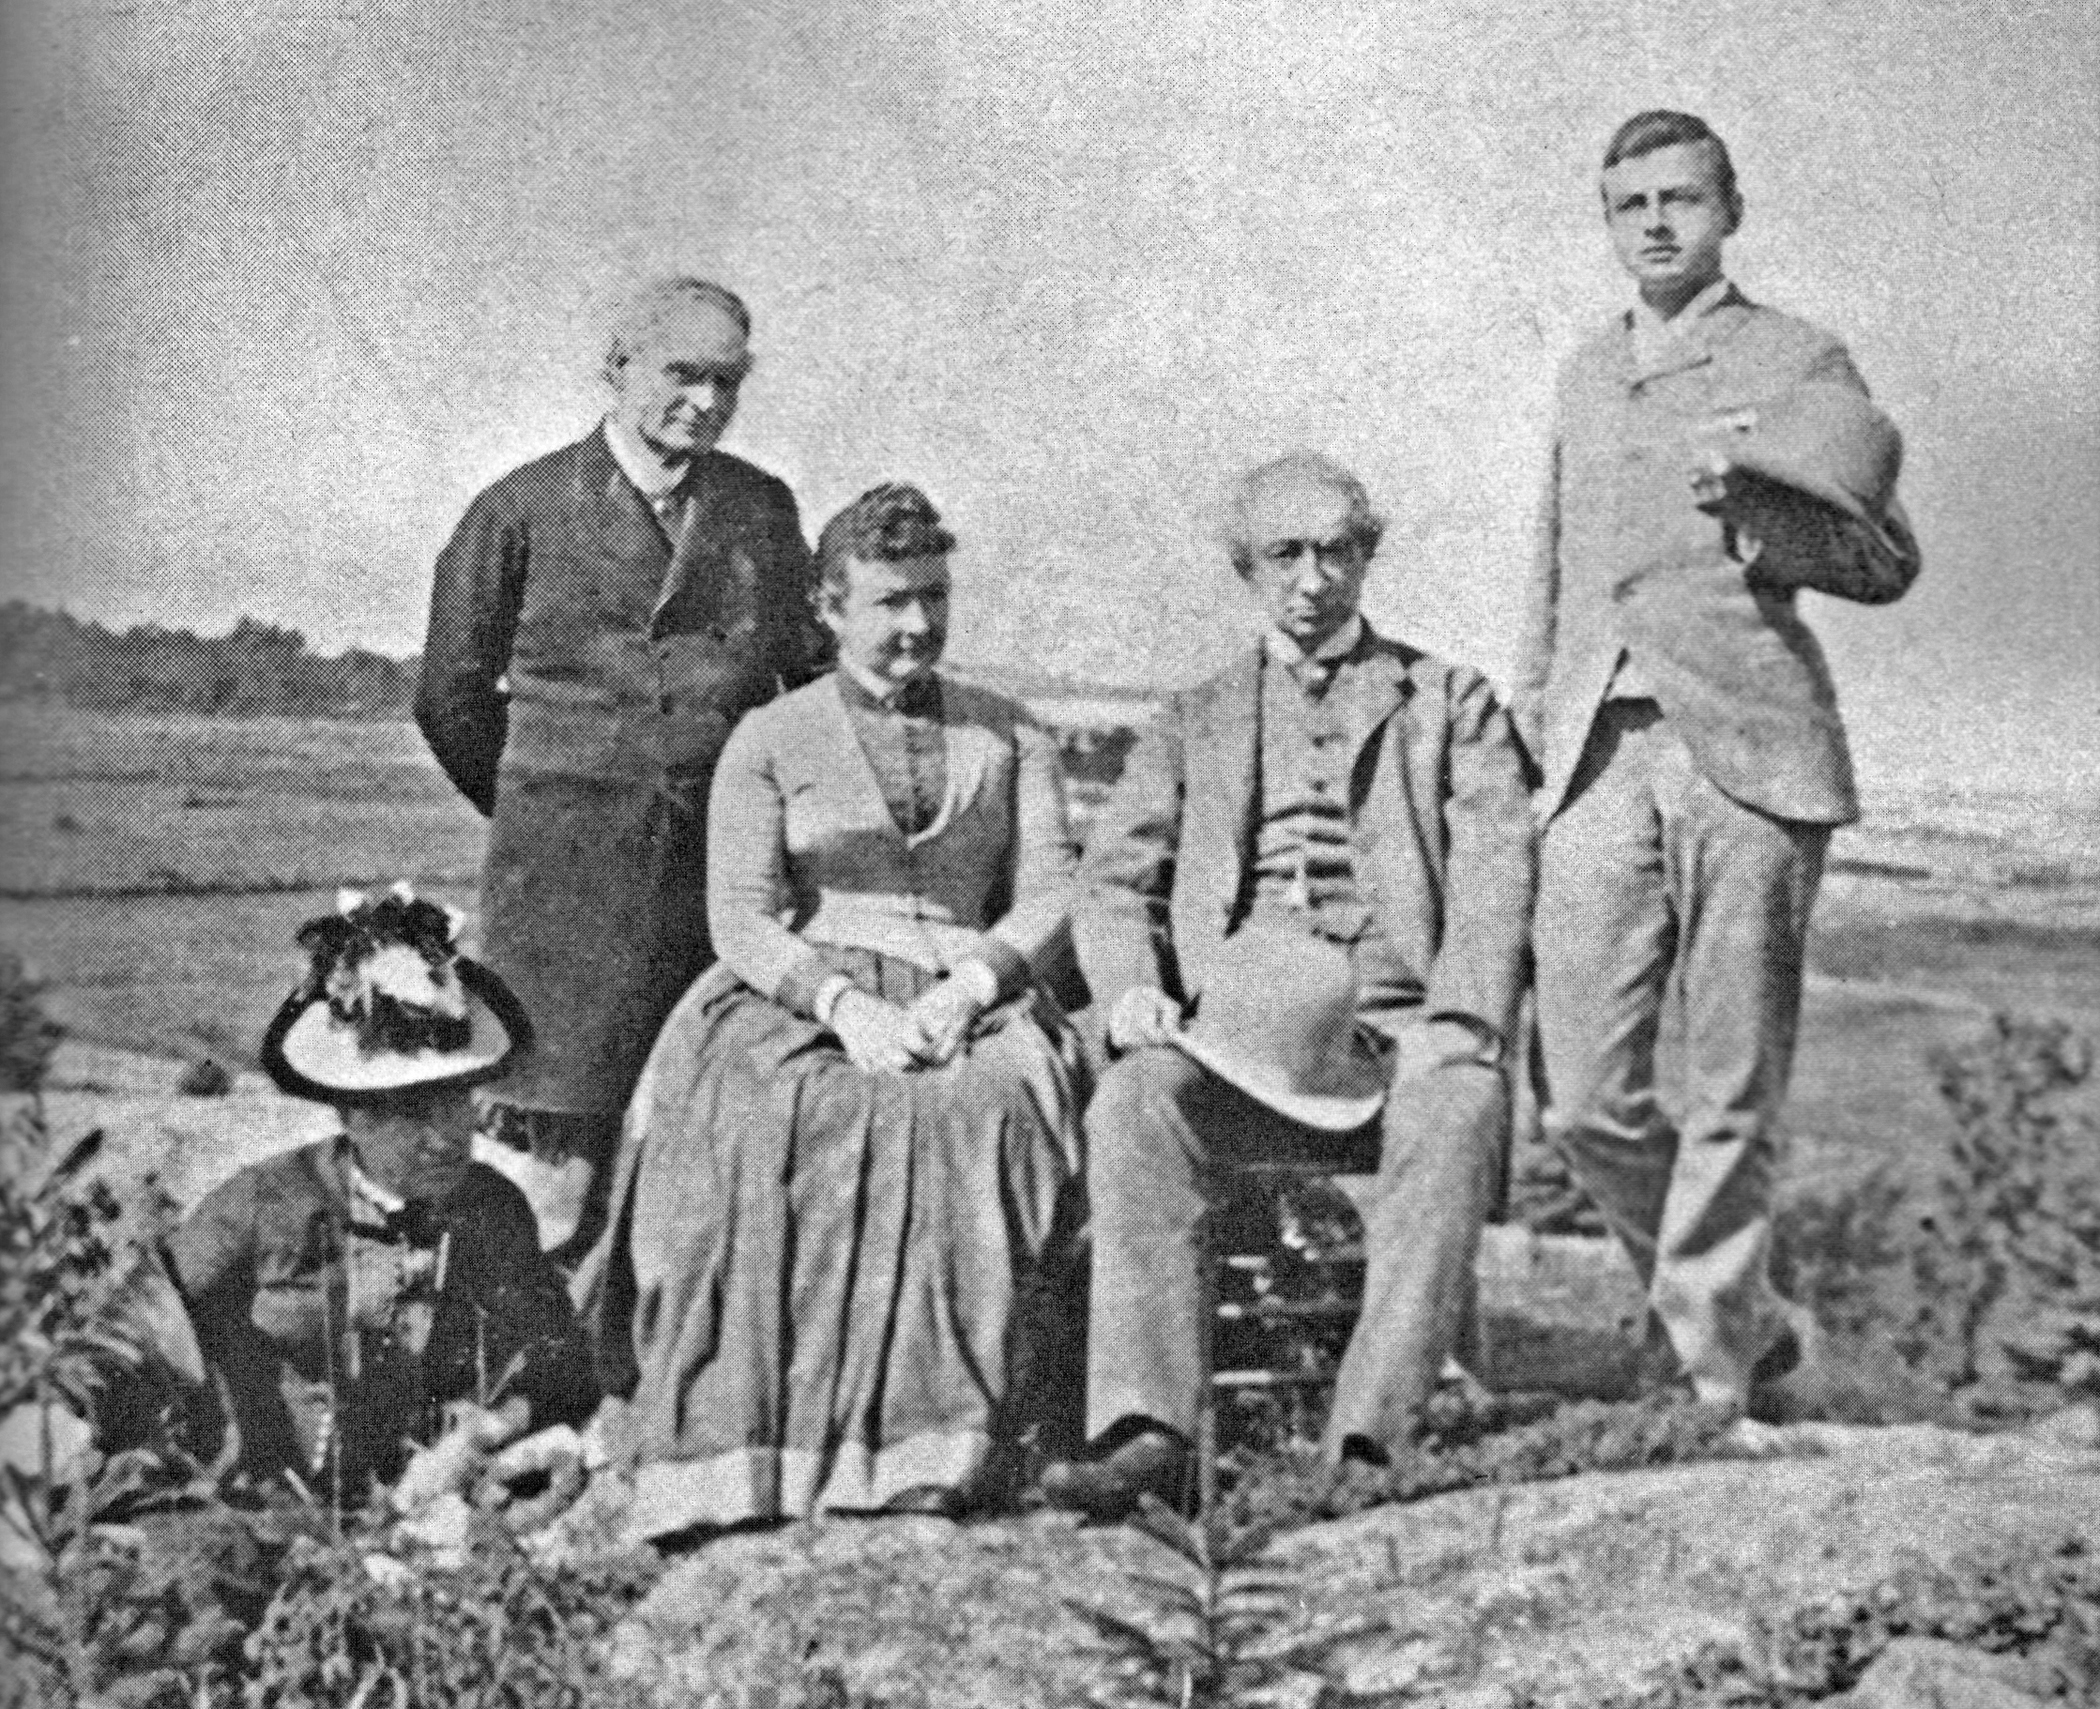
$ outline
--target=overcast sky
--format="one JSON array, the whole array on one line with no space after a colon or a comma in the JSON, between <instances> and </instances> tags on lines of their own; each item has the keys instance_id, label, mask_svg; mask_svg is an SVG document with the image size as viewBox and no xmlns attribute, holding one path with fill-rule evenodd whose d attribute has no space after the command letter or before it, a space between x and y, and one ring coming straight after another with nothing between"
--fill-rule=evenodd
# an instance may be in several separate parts
<instances>
[{"instance_id":1,"label":"overcast sky","mask_svg":"<svg viewBox=\"0 0 2100 1709\"><path fill-rule=\"evenodd\" d=\"M529 6L514 0L32 0L9 7L7 590L104 620L223 629L241 612L296 625L321 645L417 646L432 554L477 486L589 426L603 304L624 280L668 264L717 274L751 299L761 360L728 443L791 481L809 528L878 478L924 484L964 536L955 653L1125 682L1186 683L1217 662L1247 622L1211 532L1218 494L1245 465L1298 444L1356 463L1393 519L1372 615L1441 649L1505 670L1555 363L1625 297L1596 215L1595 158L1615 121L1649 104L1698 109L1732 142L1750 206L1731 269L1747 291L1838 330L1909 439L1904 489L1929 567L1904 604L1872 611L1814 602L1870 775L2091 778L2100 761L2100 35L2089 0L1610 0L1397 3L907 0Z\"/></svg>"}]
</instances>

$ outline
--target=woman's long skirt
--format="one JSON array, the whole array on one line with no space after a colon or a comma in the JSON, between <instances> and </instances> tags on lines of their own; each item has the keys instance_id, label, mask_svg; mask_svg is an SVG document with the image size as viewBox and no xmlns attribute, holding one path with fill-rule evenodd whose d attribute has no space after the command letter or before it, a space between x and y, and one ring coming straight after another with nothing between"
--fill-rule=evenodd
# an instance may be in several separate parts
<instances>
[{"instance_id":1,"label":"woman's long skirt","mask_svg":"<svg viewBox=\"0 0 2100 1709\"><path fill-rule=\"evenodd\" d=\"M922 1485L970 1493L997 1441L1008 1438L1019 1303L1078 1177L1079 1062L1069 1029L1046 1001L1026 997L982 1017L963 1053L943 1068L875 1075L854 1069L830 1034L743 986L718 966L677 1005L646 1063L623 1132L610 1227L578 1279L613 1392L631 1394L623 1438L635 1461L635 1512L647 1534L825 1511L867 1511ZM862 951L826 951L864 989L907 1002L934 977L910 964Z\"/></svg>"}]
</instances>

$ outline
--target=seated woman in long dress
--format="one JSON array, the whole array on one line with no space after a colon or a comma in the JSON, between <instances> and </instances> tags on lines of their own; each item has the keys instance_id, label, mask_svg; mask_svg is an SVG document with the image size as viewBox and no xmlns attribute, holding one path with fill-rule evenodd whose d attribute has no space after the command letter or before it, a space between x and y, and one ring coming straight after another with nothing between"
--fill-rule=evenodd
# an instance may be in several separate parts
<instances>
[{"instance_id":1,"label":"seated woman in long dress","mask_svg":"<svg viewBox=\"0 0 2100 1709\"><path fill-rule=\"evenodd\" d=\"M1078 1056L1069 1029L1034 977L1065 932L1070 852L1055 745L1011 700L935 674L947 630L952 537L923 493L887 484L865 494L825 526L817 549L823 617L838 639L838 670L745 716L720 759L709 804L707 910L719 962L679 1003L656 1043L631 1104L614 1177L611 1224L577 1279L613 1391L629 1396L624 1448L635 1460L637 1530L649 1535L824 1511L961 1512L980 1493L993 1445L1009 1432L1018 1300L1077 1172Z\"/></svg>"}]
</instances>

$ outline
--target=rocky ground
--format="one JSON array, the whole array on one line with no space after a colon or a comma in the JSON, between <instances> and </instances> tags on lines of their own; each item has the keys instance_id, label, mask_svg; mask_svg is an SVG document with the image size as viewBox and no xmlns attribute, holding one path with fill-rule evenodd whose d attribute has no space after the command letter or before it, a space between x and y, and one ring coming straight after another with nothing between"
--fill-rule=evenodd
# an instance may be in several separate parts
<instances>
[{"instance_id":1,"label":"rocky ground","mask_svg":"<svg viewBox=\"0 0 2100 1709\"><path fill-rule=\"evenodd\" d=\"M2100 1417L2073 1412L2043 1431L1981 1440L1922 1425L1881 1430L1799 1425L1781 1433L1786 1457L1574 1478L1521 1488L1464 1492L1304 1528L1279 1539L1273 1552L1303 1593L1279 1624L1279 1638L1355 1632L1334 1651L1343 1685L1376 1701L1415 1699L1455 1709L1588 1705L1713 1640L1745 1639L1754 1613L1781 1614L1875 1582L1907 1558L1939 1563L2017 1540L2100 1535ZM619 1636L618 1667L679 1703L741 1705L833 1663L849 1688L886 1702L956 1709L1045 1709L1081 1702L1105 1675L1100 1643L1080 1604L1145 1618L1133 1575L1187 1573L1167 1549L1126 1529L1085 1529L1048 1516L958 1527L932 1520L828 1521L717 1541L669 1572ZM1282 1701L1312 1704L1318 1682L1308 1677Z\"/></svg>"},{"instance_id":2,"label":"rocky ground","mask_svg":"<svg viewBox=\"0 0 2100 1709\"><path fill-rule=\"evenodd\" d=\"M1801 1424L1776 1433L1773 1457L1464 1492L1302 1528L1277 1540L1272 1551L1301 1590L1279 1613L1284 1634L1334 1638L1332 1658L1348 1688L1377 1700L1476 1706L1589 1703L1716 1638L1743 1637L1754 1613L1779 1614L1879 1580L1906 1557L1940 1563L2003 1543L2100 1536L2100 1412L2076 1408L2023 1433L1981 1438L1921 1425L1874 1429ZM1106 1676L1099 1629L1083 1608L1152 1621L1134 1575L1185 1571L1163 1547L1127 1529L1084 1529L1055 1516L952 1525L937 1520L828 1521L715 1540L673 1567L616 1637L618 1669L673 1702L727 1706L803 1700L784 1693L822 1667L892 1708L1017 1709L1083 1702ZM61 1140L99 1124L109 1132L104 1167L125 1184L152 1173L185 1204L246 1160L328 1130L329 1113L281 1098L248 1074L223 1098L176 1097L177 1064L73 1046L57 1062L46 1115ZM1510 1232L1490 1242L1482 1274L1492 1366L1551 1358L1600 1368L1628 1360L1637 1305L1608 1253ZM2007 1705L2033 1701L2016 1681L1976 1676L1958 1688L1888 1685L1878 1703ZM1910 1645L1900 1663L1920 1678L1950 1679L1977 1659ZM591 1511L605 1536L618 1531L617 1490L601 1489ZM1278 1701L1312 1704L1311 1678ZM588 1546L590 1526L575 1524L567 1546Z\"/></svg>"}]
</instances>

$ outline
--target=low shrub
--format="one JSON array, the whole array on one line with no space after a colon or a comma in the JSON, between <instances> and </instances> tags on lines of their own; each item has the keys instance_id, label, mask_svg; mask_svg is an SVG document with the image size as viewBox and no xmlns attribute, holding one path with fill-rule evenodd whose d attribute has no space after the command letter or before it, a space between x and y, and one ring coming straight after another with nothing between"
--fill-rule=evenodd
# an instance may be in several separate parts
<instances>
[{"instance_id":1,"label":"low shrub","mask_svg":"<svg viewBox=\"0 0 2100 1709\"><path fill-rule=\"evenodd\" d=\"M374 1554L378 1538L294 1542L278 1588L246 1646L240 1709L351 1709L382 1701L411 1709L494 1704L506 1709L605 1709L639 1699L607 1672L603 1640L645 1592L657 1569L650 1555L553 1567L536 1562L497 1524L478 1529L462 1564L443 1568L426 1559Z\"/></svg>"},{"instance_id":2,"label":"low shrub","mask_svg":"<svg viewBox=\"0 0 2100 1709\"><path fill-rule=\"evenodd\" d=\"M20 955L11 949L0 949L0 1093L33 1093L42 1089L53 1057L64 1036L64 1027L49 1016L45 1004L46 985L35 977Z\"/></svg>"},{"instance_id":3,"label":"low shrub","mask_svg":"<svg viewBox=\"0 0 2100 1709\"><path fill-rule=\"evenodd\" d=\"M1849 1373L1854 1413L1928 1415L1936 1408L1983 1423L2028 1418L2100 1392L2100 1123L2080 1100L2092 1074L2092 1048L2063 1023L1998 1015L1978 1040L1934 1055L1933 1069L1954 1123L1953 1139L1923 1184L1903 1188L1885 1173L1872 1174L1837 1196L1796 1198L1781 1207L1774 1274L1785 1291L1813 1309L1840 1351L1831 1364Z\"/></svg>"},{"instance_id":4,"label":"low shrub","mask_svg":"<svg viewBox=\"0 0 2100 1709\"><path fill-rule=\"evenodd\" d=\"M81 1411L92 1410L96 1352L110 1346L104 1328L112 1300L137 1256L156 1245L173 1224L175 1204L150 1176L124 1197L92 1169L105 1140L101 1129L93 1130L53 1161L43 1123L33 1112L19 1112L0 1137L0 1414L33 1398L60 1398Z\"/></svg>"},{"instance_id":5,"label":"low shrub","mask_svg":"<svg viewBox=\"0 0 2100 1709\"><path fill-rule=\"evenodd\" d=\"M1781 1616L1760 1615L1746 1642L1713 1644L1634 1691L1612 1696L1595 1709L1783 1709L1827 1700L1851 1690L1895 1640L1907 1637L1941 1639L1993 1655L2024 1658L2050 1679L2055 1701L2100 1702L2100 1555L2089 1540L2072 1539L2053 1544L2032 1544L1946 1565L1915 1560L1870 1588Z\"/></svg>"},{"instance_id":6,"label":"low shrub","mask_svg":"<svg viewBox=\"0 0 2100 1709\"><path fill-rule=\"evenodd\" d=\"M1504 1414L1457 1412L1432 1426L1418 1445L1385 1468L1351 1462L1335 1468L1308 1451L1275 1450L1238 1456L1228 1463L1222 1506L1233 1525L1273 1531L1356 1513L1373 1507L1471 1488L1532 1483L1594 1471L1618 1471L1687 1463L1721 1456L1731 1417L1671 1393L1629 1402L1583 1402L1559 1405L1542 1417L1509 1424Z\"/></svg>"}]
</instances>

